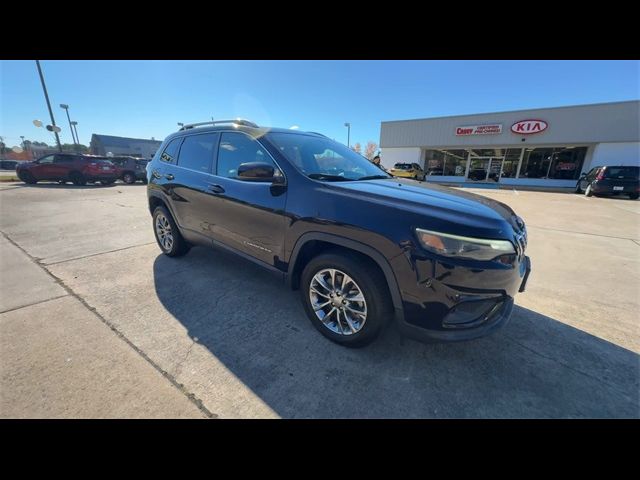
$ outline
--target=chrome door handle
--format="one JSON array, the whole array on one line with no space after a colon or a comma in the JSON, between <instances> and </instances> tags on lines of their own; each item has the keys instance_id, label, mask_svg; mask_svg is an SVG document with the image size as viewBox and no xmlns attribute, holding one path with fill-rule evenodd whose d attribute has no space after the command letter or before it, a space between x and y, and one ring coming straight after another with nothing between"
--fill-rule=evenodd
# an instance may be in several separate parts
<instances>
[{"instance_id":1,"label":"chrome door handle","mask_svg":"<svg viewBox=\"0 0 640 480\"><path fill-rule=\"evenodd\" d=\"M166 174L165 177L168 180L173 180L175 178L173 174Z\"/></svg>"},{"instance_id":2,"label":"chrome door handle","mask_svg":"<svg viewBox=\"0 0 640 480\"><path fill-rule=\"evenodd\" d=\"M216 194L220 193L224 193L225 191L223 187L219 185L215 184L208 184L208 190Z\"/></svg>"}]
</instances>

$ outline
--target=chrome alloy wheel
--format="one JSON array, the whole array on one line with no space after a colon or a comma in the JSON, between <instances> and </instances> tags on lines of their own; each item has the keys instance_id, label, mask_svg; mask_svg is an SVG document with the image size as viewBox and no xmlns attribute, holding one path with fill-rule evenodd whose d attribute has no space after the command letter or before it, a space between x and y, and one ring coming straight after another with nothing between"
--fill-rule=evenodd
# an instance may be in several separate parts
<instances>
[{"instance_id":1,"label":"chrome alloy wheel","mask_svg":"<svg viewBox=\"0 0 640 480\"><path fill-rule=\"evenodd\" d=\"M361 290L354 280L345 273L336 269L323 269L314 275L309 287L309 296L312 307L316 315L329 330L341 335L351 335L360 331L366 322L367 314L367 305Z\"/></svg>"},{"instance_id":2,"label":"chrome alloy wheel","mask_svg":"<svg viewBox=\"0 0 640 480\"><path fill-rule=\"evenodd\" d=\"M155 227L157 237L161 245L166 251L170 251L173 245L174 240L172 232L171 226L167 218L161 213L156 216Z\"/></svg>"}]
</instances>

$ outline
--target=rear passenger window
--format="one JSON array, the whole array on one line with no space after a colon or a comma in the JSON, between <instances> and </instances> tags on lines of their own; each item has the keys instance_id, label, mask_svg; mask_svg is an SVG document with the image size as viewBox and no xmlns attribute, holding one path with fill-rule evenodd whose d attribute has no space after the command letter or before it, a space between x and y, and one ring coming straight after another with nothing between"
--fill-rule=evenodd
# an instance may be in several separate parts
<instances>
[{"instance_id":1,"label":"rear passenger window","mask_svg":"<svg viewBox=\"0 0 640 480\"><path fill-rule=\"evenodd\" d=\"M272 164L275 170L277 168L264 148L256 141L245 134L244 133L223 133L221 138L217 163L217 175L229 178L236 178L238 168L242 163L256 162L260 162Z\"/></svg>"},{"instance_id":2,"label":"rear passenger window","mask_svg":"<svg viewBox=\"0 0 640 480\"><path fill-rule=\"evenodd\" d=\"M181 167L201 172L208 173L210 172L214 151L217 144L217 138L218 134L204 134L188 136L184 140L179 153L178 165Z\"/></svg>"},{"instance_id":3,"label":"rear passenger window","mask_svg":"<svg viewBox=\"0 0 640 480\"><path fill-rule=\"evenodd\" d=\"M166 162L175 164L178 154L179 147L182 140L182 138L176 138L169 143L162 154L161 159Z\"/></svg>"}]
</instances>

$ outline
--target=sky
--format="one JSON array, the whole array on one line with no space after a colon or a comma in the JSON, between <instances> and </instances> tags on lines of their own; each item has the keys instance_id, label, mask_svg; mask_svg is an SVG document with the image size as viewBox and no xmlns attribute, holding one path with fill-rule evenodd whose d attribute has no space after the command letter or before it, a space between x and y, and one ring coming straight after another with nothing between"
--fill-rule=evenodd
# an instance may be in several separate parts
<instances>
[{"instance_id":1,"label":"sky","mask_svg":"<svg viewBox=\"0 0 640 480\"><path fill-rule=\"evenodd\" d=\"M350 143L372 141L379 143L380 121L419 118L640 99L640 62L630 61L274 61L64 61L46 60L41 63L56 123L62 130L60 134L62 143L73 143L66 115L59 105L68 103L71 120L77 121L80 142L88 146L93 133L160 140L177 129L177 122L192 123L214 119L245 118L264 126L285 127L298 126L300 130L319 132L347 144L346 121L351 123ZM0 61L0 133L9 147L20 144L22 134L27 139L55 144L53 134L32 124L35 119L51 124L35 61Z\"/></svg>"}]
</instances>

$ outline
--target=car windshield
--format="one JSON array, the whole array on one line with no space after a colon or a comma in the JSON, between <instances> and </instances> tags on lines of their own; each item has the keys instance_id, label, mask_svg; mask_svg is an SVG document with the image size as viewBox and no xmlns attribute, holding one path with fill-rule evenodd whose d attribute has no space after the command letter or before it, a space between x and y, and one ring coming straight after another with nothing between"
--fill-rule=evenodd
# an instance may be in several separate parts
<instances>
[{"instance_id":1,"label":"car windshield","mask_svg":"<svg viewBox=\"0 0 640 480\"><path fill-rule=\"evenodd\" d=\"M359 180L379 178L391 178L386 172L362 156L343 145L328 138L296 133L270 133L266 135L270 142L274 144L293 165L310 178L326 181L340 181Z\"/></svg>"},{"instance_id":2,"label":"car windshield","mask_svg":"<svg viewBox=\"0 0 640 480\"><path fill-rule=\"evenodd\" d=\"M396 163L394 166L395 169L406 170L408 170L412 169L412 165L411 164L403 163Z\"/></svg>"},{"instance_id":3,"label":"car windshield","mask_svg":"<svg viewBox=\"0 0 640 480\"><path fill-rule=\"evenodd\" d=\"M638 179L639 177L640 167L607 167L605 173L605 178L612 179L620 178L627 179Z\"/></svg>"}]
</instances>

